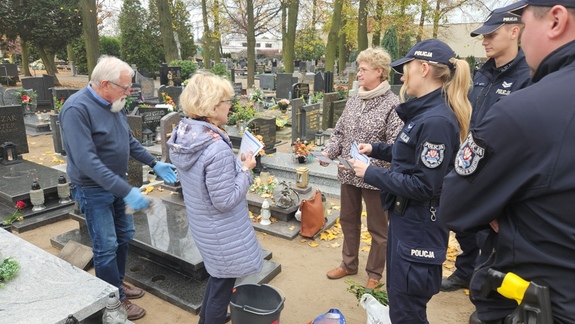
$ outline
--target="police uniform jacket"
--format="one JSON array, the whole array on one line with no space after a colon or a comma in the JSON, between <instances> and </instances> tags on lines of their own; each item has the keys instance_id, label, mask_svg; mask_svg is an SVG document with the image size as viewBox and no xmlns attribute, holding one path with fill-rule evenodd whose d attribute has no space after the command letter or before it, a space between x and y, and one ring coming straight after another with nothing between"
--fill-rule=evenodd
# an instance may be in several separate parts
<instances>
[{"instance_id":1,"label":"police uniform jacket","mask_svg":"<svg viewBox=\"0 0 575 324\"><path fill-rule=\"evenodd\" d=\"M439 217L451 230L472 232L488 227L489 221L498 220L499 230L492 254L487 262L477 269L471 282L471 296L479 312L492 319L501 319L517 306L516 302L495 294L488 299L482 300L478 290L489 267L504 272L512 271L526 280L549 286L554 319L554 323L575 323L575 279L575 211L575 121L575 102L573 98L573 86L575 82L575 40L552 52L541 63L534 75L530 86L500 100L470 134L457 153L454 171L445 178Z\"/></svg>"},{"instance_id":2,"label":"police uniform jacket","mask_svg":"<svg viewBox=\"0 0 575 324\"><path fill-rule=\"evenodd\" d=\"M509 95L509 94L526 86L529 81L530 73L530 69L525 60L525 55L520 48L518 53L514 60L504 66L497 68L494 59L489 59L476 73L473 80L474 84L473 88L468 97L473 107L470 125L471 129L483 118L488 110L501 98Z\"/></svg>"},{"instance_id":3,"label":"police uniform jacket","mask_svg":"<svg viewBox=\"0 0 575 324\"><path fill-rule=\"evenodd\" d=\"M372 144L372 151L371 156L381 160L391 161L391 170L379 168L370 165L367 169L364 178L366 183L374 185L382 190L382 203L385 210L390 208L396 196L405 197L415 202L425 202L439 197L444 176L452 168L454 155L459 145L459 127L453 111L447 104L441 88L440 88L424 96L410 100L399 105L396 109L399 116L404 122L404 126L393 144L379 143Z\"/></svg>"}]
</instances>

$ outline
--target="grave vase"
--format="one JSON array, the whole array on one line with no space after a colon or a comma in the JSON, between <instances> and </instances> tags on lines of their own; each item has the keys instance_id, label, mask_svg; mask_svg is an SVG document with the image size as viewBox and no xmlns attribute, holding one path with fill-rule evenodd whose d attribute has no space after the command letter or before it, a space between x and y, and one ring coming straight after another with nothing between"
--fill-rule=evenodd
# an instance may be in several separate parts
<instances>
[{"instance_id":1,"label":"grave vase","mask_svg":"<svg viewBox=\"0 0 575 324\"><path fill-rule=\"evenodd\" d=\"M263 168L263 166L261 162L261 155L258 155L255 157L256 161L256 165L253 170L254 173L259 175Z\"/></svg>"}]
</instances>

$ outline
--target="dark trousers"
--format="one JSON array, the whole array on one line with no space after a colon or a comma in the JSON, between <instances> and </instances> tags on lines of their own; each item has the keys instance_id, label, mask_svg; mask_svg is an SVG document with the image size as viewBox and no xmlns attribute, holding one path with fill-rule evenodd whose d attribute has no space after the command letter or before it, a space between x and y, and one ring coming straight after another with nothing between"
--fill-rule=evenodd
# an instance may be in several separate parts
<instances>
[{"instance_id":1,"label":"dark trousers","mask_svg":"<svg viewBox=\"0 0 575 324\"><path fill-rule=\"evenodd\" d=\"M233 289L235 284L236 278L220 278L210 277L205 291L200 312L200 319L199 323L204 324L224 324Z\"/></svg>"},{"instance_id":2,"label":"dark trousers","mask_svg":"<svg viewBox=\"0 0 575 324\"><path fill-rule=\"evenodd\" d=\"M455 262L456 270L454 274L458 277L468 282L471 280L475 266L479 263L480 255L480 247L482 247L490 230L484 230L476 233L456 233L456 238L460 246L462 253L458 255Z\"/></svg>"}]
</instances>

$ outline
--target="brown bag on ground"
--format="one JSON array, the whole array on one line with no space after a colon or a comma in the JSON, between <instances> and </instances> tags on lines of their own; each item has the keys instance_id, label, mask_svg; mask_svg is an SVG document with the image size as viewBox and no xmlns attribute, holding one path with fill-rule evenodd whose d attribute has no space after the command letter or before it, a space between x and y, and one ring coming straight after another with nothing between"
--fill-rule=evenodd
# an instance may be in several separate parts
<instances>
[{"instance_id":1,"label":"brown bag on ground","mask_svg":"<svg viewBox=\"0 0 575 324\"><path fill-rule=\"evenodd\" d=\"M301 223L300 236L308 238L313 238L323 227L325 225L326 219L324 215L322 201L322 195L320 190L318 188L312 198L307 200L302 200L300 204L301 216Z\"/></svg>"}]
</instances>

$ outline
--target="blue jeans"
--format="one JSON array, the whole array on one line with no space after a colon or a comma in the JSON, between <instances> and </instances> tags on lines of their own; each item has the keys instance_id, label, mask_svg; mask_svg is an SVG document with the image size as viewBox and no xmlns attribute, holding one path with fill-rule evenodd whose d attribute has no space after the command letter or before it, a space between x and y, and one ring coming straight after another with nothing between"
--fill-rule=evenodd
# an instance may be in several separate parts
<instances>
[{"instance_id":1,"label":"blue jeans","mask_svg":"<svg viewBox=\"0 0 575 324\"><path fill-rule=\"evenodd\" d=\"M101 188L97 187L83 188L73 183L71 192L73 197L79 204L81 211L84 215L92 244L93 256L95 272L97 277L118 288L120 292L120 300L124 300L125 296L121 284L125 274L128 250L128 246L134 235L135 231L134 227L133 216L125 214L125 203L122 198L114 196L113 194Z\"/></svg>"}]
</instances>

